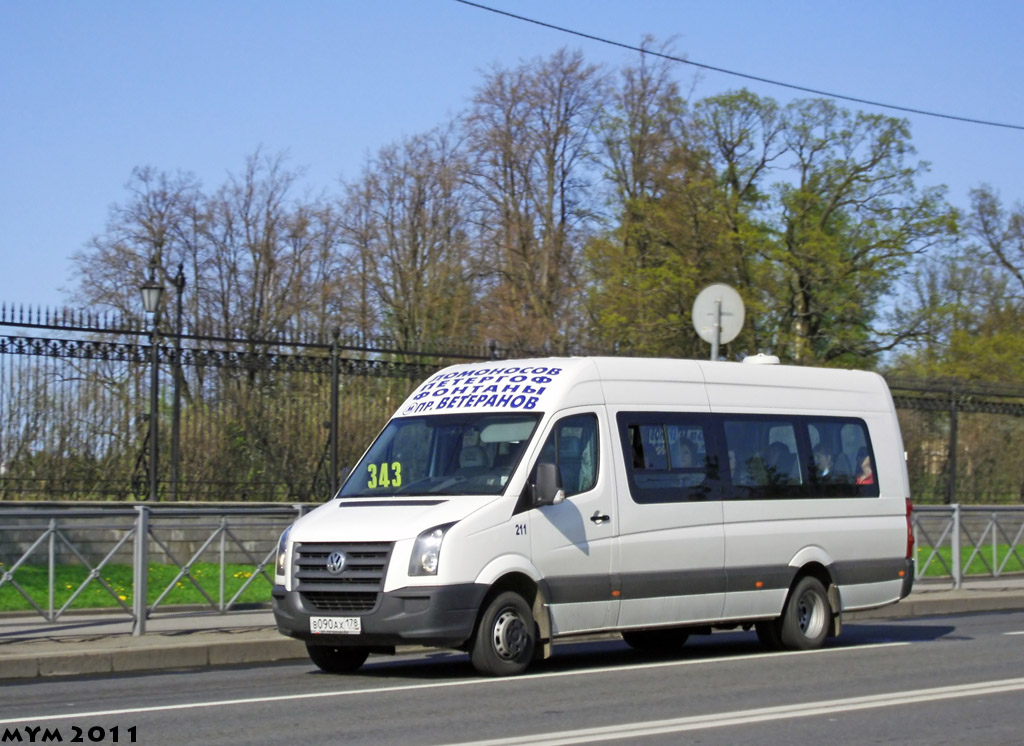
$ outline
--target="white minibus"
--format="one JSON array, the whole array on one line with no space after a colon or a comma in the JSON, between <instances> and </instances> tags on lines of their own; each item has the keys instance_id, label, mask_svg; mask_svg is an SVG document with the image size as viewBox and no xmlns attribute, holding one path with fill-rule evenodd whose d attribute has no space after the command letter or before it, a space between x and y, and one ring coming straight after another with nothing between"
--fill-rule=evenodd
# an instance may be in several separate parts
<instances>
[{"instance_id":1,"label":"white minibus","mask_svg":"<svg viewBox=\"0 0 1024 746\"><path fill-rule=\"evenodd\" d=\"M754 628L764 647L810 650L839 632L842 612L891 605L908 594L914 577L908 476L895 408L884 380L875 373L778 365L776 359L757 355L742 363L660 359L574 358L479 362L444 368L417 387L371 444L334 498L297 520L280 538L272 602L279 631L304 641L313 663L328 672L355 671L371 653L393 653L398 644L464 649L479 673L516 675L567 635L616 632L635 649L671 650L712 629Z\"/></svg>"}]
</instances>

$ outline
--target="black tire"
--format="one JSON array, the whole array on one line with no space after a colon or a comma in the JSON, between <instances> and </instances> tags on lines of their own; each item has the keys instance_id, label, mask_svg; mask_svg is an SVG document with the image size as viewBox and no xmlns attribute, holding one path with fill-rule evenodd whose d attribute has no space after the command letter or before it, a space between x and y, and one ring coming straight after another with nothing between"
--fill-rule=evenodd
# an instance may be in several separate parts
<instances>
[{"instance_id":1,"label":"black tire","mask_svg":"<svg viewBox=\"0 0 1024 746\"><path fill-rule=\"evenodd\" d=\"M789 596L782 616L778 621L778 632L783 648L793 650L807 650L819 648L827 636L831 625L833 612L825 588L819 580L810 576L805 576L797 582Z\"/></svg>"},{"instance_id":2,"label":"black tire","mask_svg":"<svg viewBox=\"0 0 1024 746\"><path fill-rule=\"evenodd\" d=\"M780 634L780 624L779 620L755 622L755 630L759 641L766 650L773 651L781 650L783 646Z\"/></svg>"},{"instance_id":3,"label":"black tire","mask_svg":"<svg viewBox=\"0 0 1024 746\"><path fill-rule=\"evenodd\" d=\"M530 605L516 592L502 592L492 599L481 616L471 649L471 662L479 673L490 676L507 676L518 675L524 671L532 659L538 636Z\"/></svg>"},{"instance_id":4,"label":"black tire","mask_svg":"<svg viewBox=\"0 0 1024 746\"><path fill-rule=\"evenodd\" d=\"M622 633L623 640L633 649L648 652L674 652L682 648L689 636L688 630L680 628L667 628L662 629L626 631Z\"/></svg>"},{"instance_id":5,"label":"black tire","mask_svg":"<svg viewBox=\"0 0 1024 746\"><path fill-rule=\"evenodd\" d=\"M335 674L350 673L359 669L368 658L369 652L366 648L342 646L318 645L306 642L307 653L314 664L325 672Z\"/></svg>"}]
</instances>

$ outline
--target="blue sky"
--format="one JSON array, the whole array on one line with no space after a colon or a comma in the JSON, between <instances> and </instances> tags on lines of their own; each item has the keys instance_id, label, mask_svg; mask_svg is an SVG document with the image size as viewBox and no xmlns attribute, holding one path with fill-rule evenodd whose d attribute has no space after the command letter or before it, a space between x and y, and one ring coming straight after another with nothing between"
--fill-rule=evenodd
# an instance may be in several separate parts
<instances>
[{"instance_id":1,"label":"blue sky","mask_svg":"<svg viewBox=\"0 0 1024 746\"><path fill-rule=\"evenodd\" d=\"M550 54L563 46L581 50L589 61L618 67L635 59L630 52L445 0L332 0L142 3L135 1L1 0L0 17L0 303L58 305L75 282L69 257L105 228L110 205L126 200L125 184L136 165L192 172L211 190L260 146L270 153L289 151L291 166L306 168L305 188L337 193L339 177L355 177L366 155L391 142L445 122L464 107L485 69ZM1024 55L1021 51L1024 3L1014 0L967 3L942 0L861 0L857 2L775 2L747 0L481 0L484 4L627 44L638 44L645 34L675 39L675 50L694 61L851 96L1024 126ZM969 189L987 181L1009 204L1023 199L1024 132L907 115L919 157L933 164L928 184L947 184L952 202L966 207ZM678 77L698 98L744 86L783 102L806 94L679 65Z\"/></svg>"}]
</instances>

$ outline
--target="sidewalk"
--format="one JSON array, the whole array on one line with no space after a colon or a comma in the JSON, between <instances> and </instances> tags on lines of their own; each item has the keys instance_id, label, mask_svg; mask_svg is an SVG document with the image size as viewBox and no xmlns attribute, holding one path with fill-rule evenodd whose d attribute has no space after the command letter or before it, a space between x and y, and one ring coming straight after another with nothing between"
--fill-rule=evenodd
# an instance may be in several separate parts
<instances>
[{"instance_id":1,"label":"sidewalk","mask_svg":"<svg viewBox=\"0 0 1024 746\"><path fill-rule=\"evenodd\" d=\"M303 643L278 634L270 609L219 614L193 612L160 614L146 621L147 634L133 638L131 620L117 614L80 614L65 616L52 625L38 616L0 616L0 680L24 678L263 663L307 658ZM894 606L843 615L846 622L993 611L1024 610L1024 576L968 581L958 590L951 590L949 582L919 581L910 596Z\"/></svg>"}]
</instances>

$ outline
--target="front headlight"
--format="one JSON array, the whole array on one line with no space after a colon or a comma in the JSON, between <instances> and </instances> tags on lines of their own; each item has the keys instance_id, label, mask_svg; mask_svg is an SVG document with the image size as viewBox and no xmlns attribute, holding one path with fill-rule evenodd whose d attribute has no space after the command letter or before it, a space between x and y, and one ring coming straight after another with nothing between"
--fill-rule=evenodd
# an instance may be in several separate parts
<instances>
[{"instance_id":1,"label":"front headlight","mask_svg":"<svg viewBox=\"0 0 1024 746\"><path fill-rule=\"evenodd\" d=\"M417 537L413 549L409 567L409 576L432 576L437 574L441 546L446 533L454 523L450 523L435 527L423 532Z\"/></svg>"},{"instance_id":2,"label":"front headlight","mask_svg":"<svg viewBox=\"0 0 1024 746\"><path fill-rule=\"evenodd\" d=\"M292 526L288 526L281 535L279 540L276 561L276 576L284 578L286 574L286 560L287 540Z\"/></svg>"}]
</instances>

